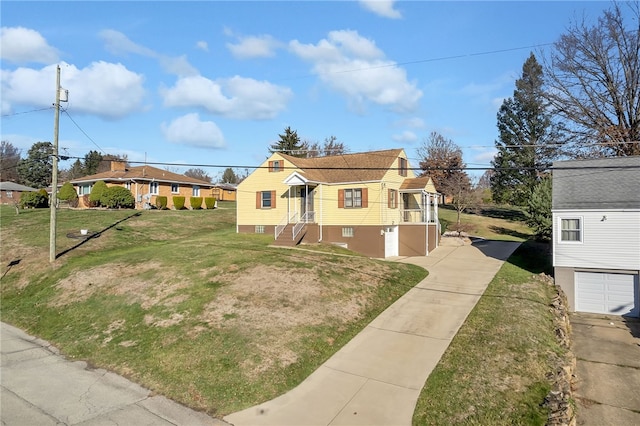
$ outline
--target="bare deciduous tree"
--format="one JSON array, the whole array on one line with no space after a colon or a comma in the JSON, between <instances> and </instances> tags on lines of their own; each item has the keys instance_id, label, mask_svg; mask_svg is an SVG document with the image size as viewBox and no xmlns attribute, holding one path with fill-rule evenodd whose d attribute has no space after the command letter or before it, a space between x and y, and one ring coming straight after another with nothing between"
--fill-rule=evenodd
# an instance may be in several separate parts
<instances>
[{"instance_id":1,"label":"bare deciduous tree","mask_svg":"<svg viewBox=\"0 0 640 426\"><path fill-rule=\"evenodd\" d=\"M417 150L417 154L420 160L419 167L422 169L421 176L429 176L433 181L438 191L451 197L458 187L460 182L468 181L469 177L464 170L466 166L462 159L462 149L452 141L448 139L436 132L432 132L427 139L423 140L422 144Z\"/></svg>"},{"instance_id":2,"label":"bare deciduous tree","mask_svg":"<svg viewBox=\"0 0 640 426\"><path fill-rule=\"evenodd\" d=\"M190 168L183 174L186 176L204 181L208 182L212 182L212 178L202 169L198 168Z\"/></svg>"},{"instance_id":3,"label":"bare deciduous tree","mask_svg":"<svg viewBox=\"0 0 640 426\"><path fill-rule=\"evenodd\" d=\"M572 24L555 44L553 50L545 61L546 94L554 112L564 119L571 136L576 145L573 154L577 156L624 156L640 154L640 10L638 2L623 4L616 3L598 19L598 24L590 25L583 20ZM623 8L631 12L630 22L625 26Z\"/></svg>"},{"instance_id":4,"label":"bare deciduous tree","mask_svg":"<svg viewBox=\"0 0 640 426\"><path fill-rule=\"evenodd\" d=\"M18 182L19 178L17 167L20 160L20 155L21 151L8 141L1 141L0 150L0 181L7 181Z\"/></svg>"},{"instance_id":5,"label":"bare deciduous tree","mask_svg":"<svg viewBox=\"0 0 640 426\"><path fill-rule=\"evenodd\" d=\"M345 154L347 152L347 148L345 146L343 142L338 142L336 136L331 136L325 139L322 145L318 142L304 142L303 144L307 152L307 157L311 158L312 157L328 156Z\"/></svg>"}]
</instances>

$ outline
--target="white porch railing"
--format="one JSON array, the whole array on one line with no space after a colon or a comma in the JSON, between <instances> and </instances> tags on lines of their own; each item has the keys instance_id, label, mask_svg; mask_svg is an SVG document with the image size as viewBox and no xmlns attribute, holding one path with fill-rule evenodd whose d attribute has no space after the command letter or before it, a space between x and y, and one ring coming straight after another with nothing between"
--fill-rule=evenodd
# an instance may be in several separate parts
<instances>
[{"instance_id":1,"label":"white porch railing","mask_svg":"<svg viewBox=\"0 0 640 426\"><path fill-rule=\"evenodd\" d=\"M294 241L301 230L302 230L307 223L313 223L315 220L315 212L308 212L304 213L299 222L297 222L293 228L292 233L292 238Z\"/></svg>"},{"instance_id":2,"label":"white porch railing","mask_svg":"<svg viewBox=\"0 0 640 426\"><path fill-rule=\"evenodd\" d=\"M297 213L295 213L290 218L285 215L285 216L275 228L275 232L274 239L278 239L278 238L282 233L286 227L288 223L292 223L293 221L296 217Z\"/></svg>"}]
</instances>

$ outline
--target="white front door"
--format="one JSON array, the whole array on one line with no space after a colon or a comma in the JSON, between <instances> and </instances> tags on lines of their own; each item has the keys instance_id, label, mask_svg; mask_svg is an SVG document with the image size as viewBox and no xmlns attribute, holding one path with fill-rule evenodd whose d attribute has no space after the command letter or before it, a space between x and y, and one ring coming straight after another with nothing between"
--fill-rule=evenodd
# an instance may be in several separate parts
<instances>
[{"instance_id":1,"label":"white front door","mask_svg":"<svg viewBox=\"0 0 640 426\"><path fill-rule=\"evenodd\" d=\"M398 225L394 226L387 226L384 228L385 234L384 232L385 240L385 257L389 257L398 256L399 239L398 234Z\"/></svg>"},{"instance_id":2,"label":"white front door","mask_svg":"<svg viewBox=\"0 0 640 426\"><path fill-rule=\"evenodd\" d=\"M575 279L575 291L576 311L637 317L640 315L640 303L638 295L639 289L637 276L632 274L607 273L585 272L576 272L574 277Z\"/></svg>"}]
</instances>

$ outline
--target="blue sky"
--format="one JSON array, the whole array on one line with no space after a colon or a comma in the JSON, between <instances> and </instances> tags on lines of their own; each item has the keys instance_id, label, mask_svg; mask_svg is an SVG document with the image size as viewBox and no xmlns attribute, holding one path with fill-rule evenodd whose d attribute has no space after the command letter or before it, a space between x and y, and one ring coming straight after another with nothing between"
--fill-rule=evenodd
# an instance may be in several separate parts
<instances>
[{"instance_id":1,"label":"blue sky","mask_svg":"<svg viewBox=\"0 0 640 426\"><path fill-rule=\"evenodd\" d=\"M416 148L435 130L462 147L468 167L487 167L495 151L497 111L504 99L511 96L523 64L532 51L539 59L575 19L593 22L612 4L608 2L360 1L348 1L199 1L25 2L3 1L1 7L2 137L26 153L36 141L53 141L56 64L61 66L61 86L69 91L69 100L60 116L59 144L61 154L82 157L91 150L128 156L129 160L205 166L257 167L268 156L268 148L289 125L305 141L320 142L333 135L353 152L403 147L417 168ZM203 167L215 180L224 168ZM190 167L158 166L181 172Z\"/></svg>"}]
</instances>

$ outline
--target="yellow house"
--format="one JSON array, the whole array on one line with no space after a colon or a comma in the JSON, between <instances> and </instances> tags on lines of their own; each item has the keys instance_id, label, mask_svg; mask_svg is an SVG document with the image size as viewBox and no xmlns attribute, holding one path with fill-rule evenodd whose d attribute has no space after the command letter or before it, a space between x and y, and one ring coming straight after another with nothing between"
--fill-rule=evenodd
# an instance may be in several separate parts
<instances>
[{"instance_id":1,"label":"yellow house","mask_svg":"<svg viewBox=\"0 0 640 426\"><path fill-rule=\"evenodd\" d=\"M237 232L250 233L271 233L276 244L287 245L323 242L338 244L365 255L378 258L401 256L428 255L439 243L438 194L430 177L415 177L403 149L387 150L312 158L299 158L275 152L258 168L237 186Z\"/></svg>"},{"instance_id":2,"label":"yellow house","mask_svg":"<svg viewBox=\"0 0 640 426\"><path fill-rule=\"evenodd\" d=\"M158 196L167 196L167 208L174 208L173 197L185 197L185 207L190 208L190 197L213 197L212 190L214 184L201 180L146 165L128 168L124 162L112 161L110 170L105 172L70 180L79 195L79 207L88 207L83 197L85 195L89 195L94 184L99 181L104 181L107 186L121 186L131 191L136 203L134 208L141 209L155 207ZM203 200L201 207L206 208Z\"/></svg>"}]
</instances>

